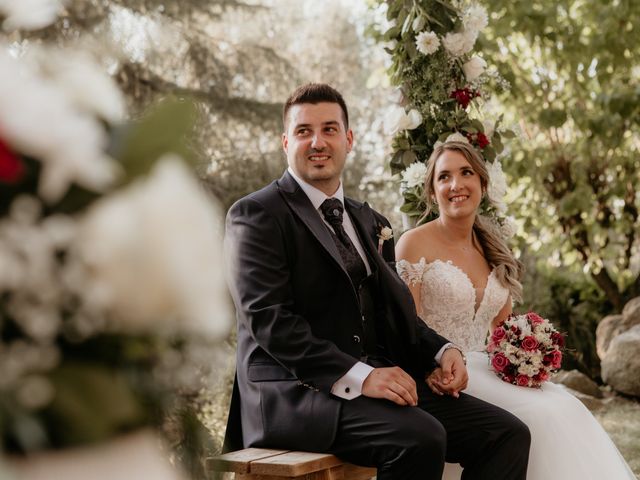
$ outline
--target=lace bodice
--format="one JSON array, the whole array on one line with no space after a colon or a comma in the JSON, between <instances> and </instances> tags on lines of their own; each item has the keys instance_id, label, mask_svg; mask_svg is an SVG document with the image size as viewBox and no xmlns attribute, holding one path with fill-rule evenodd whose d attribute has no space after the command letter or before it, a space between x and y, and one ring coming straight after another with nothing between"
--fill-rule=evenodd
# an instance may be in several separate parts
<instances>
[{"instance_id":1,"label":"lace bodice","mask_svg":"<svg viewBox=\"0 0 640 480\"><path fill-rule=\"evenodd\" d=\"M482 299L476 309L476 296L478 292L465 272L450 261L437 260L428 264L423 257L418 263L412 264L405 260L399 260L396 265L400 277L409 285L420 285L420 303L417 307L421 317L429 326L451 341L459 345L467 351L475 351L484 350L485 341L491 322L503 307L509 295L508 289L501 285L492 271L489 275Z\"/></svg>"}]
</instances>

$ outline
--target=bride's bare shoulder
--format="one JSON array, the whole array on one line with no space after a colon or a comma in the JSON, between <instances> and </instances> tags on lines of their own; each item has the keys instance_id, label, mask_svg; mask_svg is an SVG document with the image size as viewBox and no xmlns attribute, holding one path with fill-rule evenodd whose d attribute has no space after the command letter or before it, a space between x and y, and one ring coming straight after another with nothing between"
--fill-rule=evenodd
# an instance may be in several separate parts
<instances>
[{"instance_id":1,"label":"bride's bare shoulder","mask_svg":"<svg viewBox=\"0 0 640 480\"><path fill-rule=\"evenodd\" d=\"M430 222L409 230L403 233L398 242L396 248L396 255L397 259L403 259L412 263L418 263L423 257L428 262L432 261L431 254L435 245L434 230L434 223Z\"/></svg>"}]
</instances>

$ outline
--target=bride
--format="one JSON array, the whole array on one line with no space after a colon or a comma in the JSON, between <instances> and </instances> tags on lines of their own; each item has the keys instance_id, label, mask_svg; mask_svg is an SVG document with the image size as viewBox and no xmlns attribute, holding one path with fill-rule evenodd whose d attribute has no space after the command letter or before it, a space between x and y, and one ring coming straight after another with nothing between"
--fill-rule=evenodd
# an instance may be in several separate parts
<instances>
[{"instance_id":1,"label":"bride","mask_svg":"<svg viewBox=\"0 0 640 480\"><path fill-rule=\"evenodd\" d=\"M568 480L636 479L634 475L608 436L584 405L561 386L548 382L539 389L515 386L500 380L490 368L484 346L488 332L511 313L512 300L521 300L522 287L519 282L520 266L505 243L486 220L477 213L480 203L489 183L488 171L481 157L470 144L458 140L438 145L428 161L425 182L425 196L428 212L437 205L439 218L403 234L397 246L397 270L411 290L420 316L428 325L467 351L469 379L466 393L497 405L513 413L528 425L532 439L527 480L559 479ZM437 370L426 380L433 391L440 394L448 393L441 371ZM461 468L449 465L445 471L445 479L460 479Z\"/></svg>"}]
</instances>

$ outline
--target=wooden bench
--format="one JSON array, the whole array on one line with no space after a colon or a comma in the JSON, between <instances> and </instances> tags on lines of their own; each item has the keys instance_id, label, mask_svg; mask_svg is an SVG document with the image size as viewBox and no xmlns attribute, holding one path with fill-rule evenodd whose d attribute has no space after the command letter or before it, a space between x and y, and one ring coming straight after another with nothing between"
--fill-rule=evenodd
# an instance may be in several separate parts
<instances>
[{"instance_id":1,"label":"wooden bench","mask_svg":"<svg viewBox=\"0 0 640 480\"><path fill-rule=\"evenodd\" d=\"M280 480L284 479L325 480L368 480L376 475L376 469L357 466L343 462L335 456L330 454L314 453L298 451L254 448L248 448L207 459L207 470L213 472L235 472L235 480Z\"/></svg>"}]
</instances>

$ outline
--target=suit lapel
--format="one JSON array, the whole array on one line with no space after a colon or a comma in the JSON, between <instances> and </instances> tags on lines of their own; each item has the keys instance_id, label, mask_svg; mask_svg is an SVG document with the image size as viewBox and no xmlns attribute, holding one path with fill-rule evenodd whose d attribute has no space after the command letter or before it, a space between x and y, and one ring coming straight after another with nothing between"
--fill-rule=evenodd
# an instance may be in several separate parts
<instances>
[{"instance_id":1,"label":"suit lapel","mask_svg":"<svg viewBox=\"0 0 640 480\"><path fill-rule=\"evenodd\" d=\"M302 221L329 254L348 277L346 270L334 241L328 229L304 192L289 173L287 171L277 182L279 190L283 193L283 197L286 202L294 212Z\"/></svg>"}]
</instances>

